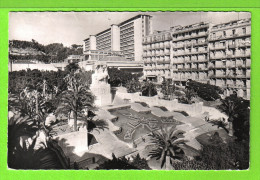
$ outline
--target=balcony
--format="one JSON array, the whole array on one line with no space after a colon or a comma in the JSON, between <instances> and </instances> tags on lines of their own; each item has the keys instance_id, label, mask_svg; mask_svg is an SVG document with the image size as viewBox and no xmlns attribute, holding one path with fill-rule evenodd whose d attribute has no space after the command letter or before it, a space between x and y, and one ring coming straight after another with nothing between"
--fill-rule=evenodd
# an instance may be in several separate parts
<instances>
[{"instance_id":1,"label":"balcony","mask_svg":"<svg viewBox=\"0 0 260 180\"><path fill-rule=\"evenodd\" d=\"M211 37L210 36L209 41L217 41L221 40L228 39L238 38L251 36L252 35L248 33L246 34L236 34L228 36L223 36L221 35L217 37Z\"/></svg>"},{"instance_id":2,"label":"balcony","mask_svg":"<svg viewBox=\"0 0 260 180\"><path fill-rule=\"evenodd\" d=\"M247 66L244 64L236 64L236 67L239 68L245 68Z\"/></svg>"},{"instance_id":3,"label":"balcony","mask_svg":"<svg viewBox=\"0 0 260 180\"><path fill-rule=\"evenodd\" d=\"M239 78L246 78L246 74L237 74L236 77Z\"/></svg>"},{"instance_id":4,"label":"balcony","mask_svg":"<svg viewBox=\"0 0 260 180\"><path fill-rule=\"evenodd\" d=\"M208 41L203 41L205 42L201 42L193 43L193 47L194 46L207 45L208 43Z\"/></svg>"},{"instance_id":5,"label":"balcony","mask_svg":"<svg viewBox=\"0 0 260 180\"><path fill-rule=\"evenodd\" d=\"M210 48L211 52L213 50L222 50L226 49L226 46L216 46L218 47L214 46L216 47L212 47Z\"/></svg>"},{"instance_id":6,"label":"balcony","mask_svg":"<svg viewBox=\"0 0 260 180\"><path fill-rule=\"evenodd\" d=\"M189 52L185 52L184 55L188 55L199 54L203 54L208 53L207 50L201 50L199 51Z\"/></svg>"},{"instance_id":7,"label":"balcony","mask_svg":"<svg viewBox=\"0 0 260 180\"><path fill-rule=\"evenodd\" d=\"M172 46L174 47L172 48L176 49L180 48L184 48L184 44L177 44Z\"/></svg>"},{"instance_id":8,"label":"balcony","mask_svg":"<svg viewBox=\"0 0 260 180\"><path fill-rule=\"evenodd\" d=\"M201 37L208 36L208 33L206 32L200 32L199 34L195 34L182 36L178 36L178 37L173 39L172 41L177 41L189 39L192 39Z\"/></svg>"},{"instance_id":9,"label":"balcony","mask_svg":"<svg viewBox=\"0 0 260 180\"><path fill-rule=\"evenodd\" d=\"M238 44L239 49L240 48L251 47L251 42L242 42Z\"/></svg>"},{"instance_id":10,"label":"balcony","mask_svg":"<svg viewBox=\"0 0 260 180\"><path fill-rule=\"evenodd\" d=\"M235 49L236 48L236 44L229 44L228 47L230 49Z\"/></svg>"},{"instance_id":11,"label":"balcony","mask_svg":"<svg viewBox=\"0 0 260 180\"><path fill-rule=\"evenodd\" d=\"M170 43L168 43L163 46L166 48L170 48Z\"/></svg>"},{"instance_id":12,"label":"balcony","mask_svg":"<svg viewBox=\"0 0 260 180\"><path fill-rule=\"evenodd\" d=\"M164 55L170 55L170 51L166 51L165 53L164 51Z\"/></svg>"},{"instance_id":13,"label":"balcony","mask_svg":"<svg viewBox=\"0 0 260 180\"><path fill-rule=\"evenodd\" d=\"M198 62L208 62L208 59L198 59Z\"/></svg>"}]
</instances>

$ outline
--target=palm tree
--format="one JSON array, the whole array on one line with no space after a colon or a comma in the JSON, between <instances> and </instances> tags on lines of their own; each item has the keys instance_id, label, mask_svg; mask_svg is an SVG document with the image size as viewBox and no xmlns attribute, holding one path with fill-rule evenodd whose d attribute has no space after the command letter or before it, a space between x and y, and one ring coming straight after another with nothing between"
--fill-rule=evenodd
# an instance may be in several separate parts
<instances>
[{"instance_id":1,"label":"palm tree","mask_svg":"<svg viewBox=\"0 0 260 180\"><path fill-rule=\"evenodd\" d=\"M240 98L235 97L235 95L230 95L232 96L226 97L223 101L222 99L222 103L219 107L223 112L227 114L228 118L229 126L229 136L233 136L234 134L233 124L234 120L238 117L238 108L240 104Z\"/></svg>"},{"instance_id":2,"label":"palm tree","mask_svg":"<svg viewBox=\"0 0 260 180\"><path fill-rule=\"evenodd\" d=\"M175 129L176 126L172 126L171 128L166 128L168 127L162 128L161 126L160 131L155 131L148 135L153 139L151 141L151 145L155 147L150 152L148 156L152 158L156 158L156 161L160 159L161 163L161 168L165 167L165 169L172 169L173 167L169 165L172 164L172 160L178 159L182 159L184 154L184 152L182 149L182 145L183 145L188 141L183 138L184 131L178 130Z\"/></svg>"},{"instance_id":3,"label":"palm tree","mask_svg":"<svg viewBox=\"0 0 260 180\"><path fill-rule=\"evenodd\" d=\"M90 91L88 86L87 85L82 83L80 77L77 76L77 74L69 74L69 75L65 77L68 87L69 88L60 94L60 106L58 107L57 112L68 113L69 115L72 111L74 122L74 131L77 131L77 120L78 116L82 116L83 115L85 110L91 110L93 109L94 97Z\"/></svg>"},{"instance_id":4,"label":"palm tree","mask_svg":"<svg viewBox=\"0 0 260 180\"><path fill-rule=\"evenodd\" d=\"M142 95L151 97L152 96L157 95L157 91L155 86L152 82L148 81L147 83L146 81L142 87Z\"/></svg>"}]
</instances>

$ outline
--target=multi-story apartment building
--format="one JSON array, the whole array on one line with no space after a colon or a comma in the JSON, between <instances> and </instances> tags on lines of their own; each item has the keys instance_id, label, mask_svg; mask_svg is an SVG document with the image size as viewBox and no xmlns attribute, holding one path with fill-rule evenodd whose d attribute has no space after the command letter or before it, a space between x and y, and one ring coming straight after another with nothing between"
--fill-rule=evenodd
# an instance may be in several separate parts
<instances>
[{"instance_id":1,"label":"multi-story apartment building","mask_svg":"<svg viewBox=\"0 0 260 180\"><path fill-rule=\"evenodd\" d=\"M179 26L172 27L172 46L173 50L172 67L172 78L175 83L185 84L185 82L189 79L197 81L206 83L208 79L208 40L210 24L201 22L203 23L199 23L186 26L183 27Z\"/></svg>"},{"instance_id":2,"label":"multi-story apartment building","mask_svg":"<svg viewBox=\"0 0 260 180\"><path fill-rule=\"evenodd\" d=\"M84 40L83 50L87 60L91 57L92 50L105 51L121 51L125 58L132 61L142 61L142 41L143 37L151 33L151 16L147 15L138 15L131 18L116 25L116 24L111 25L111 27L95 35L93 35L88 38Z\"/></svg>"},{"instance_id":3,"label":"multi-story apartment building","mask_svg":"<svg viewBox=\"0 0 260 180\"><path fill-rule=\"evenodd\" d=\"M185 85L186 81L190 79L200 82L212 84L223 88L226 96L236 92L239 97L250 98L250 88L251 54L250 50L251 42L251 19L244 19L215 25L207 23L198 23L183 27L179 26L171 27L170 31L157 32L151 35L144 37L143 44L144 76L150 79L154 79L160 82L165 78L169 78L177 84ZM163 39L167 33L171 33L171 37L167 39Z\"/></svg>"},{"instance_id":4,"label":"multi-story apartment building","mask_svg":"<svg viewBox=\"0 0 260 180\"><path fill-rule=\"evenodd\" d=\"M167 78L171 78L171 74L170 67L172 53L171 42L172 38L171 35L171 31L155 31L154 33L143 38L143 49L144 71L144 76L145 76L151 80L161 82Z\"/></svg>"},{"instance_id":5,"label":"multi-story apartment building","mask_svg":"<svg viewBox=\"0 0 260 180\"><path fill-rule=\"evenodd\" d=\"M242 20L238 20L216 25L212 27L210 34L209 43L209 75L210 83L217 86L224 88L225 95L229 95L236 92L238 96L243 97L250 98L250 91L251 53L250 49L251 45L251 19L244 19Z\"/></svg>"}]
</instances>

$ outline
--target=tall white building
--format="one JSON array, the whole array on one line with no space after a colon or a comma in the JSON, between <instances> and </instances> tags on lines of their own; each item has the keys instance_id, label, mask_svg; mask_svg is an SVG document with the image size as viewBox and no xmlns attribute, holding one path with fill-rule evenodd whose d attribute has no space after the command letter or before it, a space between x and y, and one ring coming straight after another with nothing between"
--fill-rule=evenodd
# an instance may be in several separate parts
<instances>
[{"instance_id":1,"label":"tall white building","mask_svg":"<svg viewBox=\"0 0 260 180\"><path fill-rule=\"evenodd\" d=\"M142 15L140 14L118 24L113 24L107 29L94 35L92 35L88 38L84 40L83 51L86 60L94 60L99 55L99 51L102 51L102 54L105 51L110 52L112 51L119 54L123 56L127 59L133 61L142 61L142 55L143 51L142 40L145 36L150 35L152 31L151 16L147 15Z\"/></svg>"}]
</instances>

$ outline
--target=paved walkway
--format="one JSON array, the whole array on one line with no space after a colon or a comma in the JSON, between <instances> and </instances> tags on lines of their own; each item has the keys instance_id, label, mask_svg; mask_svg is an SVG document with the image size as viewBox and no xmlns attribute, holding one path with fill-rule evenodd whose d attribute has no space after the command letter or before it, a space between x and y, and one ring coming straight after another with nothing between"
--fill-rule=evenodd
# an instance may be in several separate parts
<instances>
[{"instance_id":1,"label":"paved walkway","mask_svg":"<svg viewBox=\"0 0 260 180\"><path fill-rule=\"evenodd\" d=\"M106 129L104 131L100 131L100 133L99 133L96 131L93 132L93 134L99 143L93 146L89 151L90 152L103 155L104 156L107 158L111 159L112 157L112 153L114 153L116 157L120 157L131 153L135 151L135 149L131 148L128 144L118 139L114 134L114 133Z\"/></svg>"},{"instance_id":2,"label":"paved walkway","mask_svg":"<svg viewBox=\"0 0 260 180\"><path fill-rule=\"evenodd\" d=\"M142 106L140 103L132 103L131 105L131 109L132 109L137 112L151 112L151 109L147 107Z\"/></svg>"}]
</instances>

